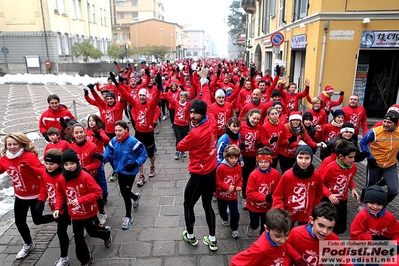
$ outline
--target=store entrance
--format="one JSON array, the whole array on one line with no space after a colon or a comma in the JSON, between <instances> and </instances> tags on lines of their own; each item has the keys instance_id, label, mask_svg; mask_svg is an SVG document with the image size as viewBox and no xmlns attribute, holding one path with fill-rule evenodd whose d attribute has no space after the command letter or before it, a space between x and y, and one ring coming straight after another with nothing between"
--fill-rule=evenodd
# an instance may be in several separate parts
<instances>
[{"instance_id":1,"label":"store entrance","mask_svg":"<svg viewBox=\"0 0 399 266\"><path fill-rule=\"evenodd\" d=\"M363 106L365 107L368 117L373 117L382 118L391 105L398 102L399 72L399 50L360 50L358 64L368 65L368 71L366 88L364 98L364 102Z\"/></svg>"}]
</instances>

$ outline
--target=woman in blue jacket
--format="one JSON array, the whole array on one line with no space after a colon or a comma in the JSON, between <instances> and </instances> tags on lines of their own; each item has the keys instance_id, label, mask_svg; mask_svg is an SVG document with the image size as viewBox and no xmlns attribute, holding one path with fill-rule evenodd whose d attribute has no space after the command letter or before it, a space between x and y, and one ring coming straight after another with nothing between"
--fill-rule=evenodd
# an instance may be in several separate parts
<instances>
[{"instance_id":1,"label":"woman in blue jacket","mask_svg":"<svg viewBox=\"0 0 399 266\"><path fill-rule=\"evenodd\" d=\"M125 203L126 212L126 216L123 218L122 229L126 230L131 227L133 220L131 213L132 203L133 198L133 208L136 210L139 206L140 193L135 193L131 192L132 187L140 166L144 164L148 157L145 146L139 141L131 135L130 136L128 124L124 121L120 120L115 123L115 132L116 136L111 140L107 146L103 155L103 162L106 163L112 161L114 166L114 170L118 175L118 182L121 193Z\"/></svg>"}]
</instances>

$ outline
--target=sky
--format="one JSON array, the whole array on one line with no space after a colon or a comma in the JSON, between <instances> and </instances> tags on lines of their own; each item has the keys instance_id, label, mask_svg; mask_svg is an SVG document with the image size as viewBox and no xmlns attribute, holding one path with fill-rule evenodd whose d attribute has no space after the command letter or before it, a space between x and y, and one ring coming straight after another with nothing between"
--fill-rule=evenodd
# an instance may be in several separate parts
<instances>
[{"instance_id":1,"label":"sky","mask_svg":"<svg viewBox=\"0 0 399 266\"><path fill-rule=\"evenodd\" d=\"M227 52L228 28L226 23L228 14L230 13L229 8L232 0L202 0L198 1L186 0L164 0L165 17L165 21L180 24L180 25L191 24L195 28L204 30L206 35L211 36L212 41L216 42L216 47L214 47L214 53L217 53L221 57L226 57L228 56Z\"/></svg>"}]
</instances>

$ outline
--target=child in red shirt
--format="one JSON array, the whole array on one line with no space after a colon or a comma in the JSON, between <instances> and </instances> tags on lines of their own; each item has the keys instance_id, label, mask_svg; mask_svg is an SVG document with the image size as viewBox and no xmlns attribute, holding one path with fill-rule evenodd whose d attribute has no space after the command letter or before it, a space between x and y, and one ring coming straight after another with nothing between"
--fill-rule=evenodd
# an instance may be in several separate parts
<instances>
[{"instance_id":1,"label":"child in red shirt","mask_svg":"<svg viewBox=\"0 0 399 266\"><path fill-rule=\"evenodd\" d=\"M259 266L282 265L287 265L287 249L290 249L290 254L296 252L291 250L293 249L286 241L291 229L291 224L288 212L280 209L272 209L266 213L266 217L265 228L266 232L259 237L249 248L235 255L230 262L230 266L245 266L254 265Z\"/></svg>"},{"instance_id":2,"label":"child in red shirt","mask_svg":"<svg viewBox=\"0 0 399 266\"><path fill-rule=\"evenodd\" d=\"M239 238L238 226L240 215L238 210L237 195L237 191L241 191L242 181L242 172L240 164L238 162L241 153L239 148L235 145L230 145L225 148L223 155L224 159L217 169L216 172L216 190L215 194L217 198L219 211L222 221L222 225L227 227L230 226L232 233L232 237L236 239ZM229 207L230 213L230 224L228 220L227 207Z\"/></svg>"},{"instance_id":3,"label":"child in red shirt","mask_svg":"<svg viewBox=\"0 0 399 266\"><path fill-rule=\"evenodd\" d=\"M353 179L357 171L357 166L353 163L356 153L357 148L351 143L345 140L334 148L337 156L336 160L330 163L320 172L323 182L323 201L330 201L337 209L339 216L333 231L336 235L346 232L347 216L348 188L351 189L352 197L359 201L360 197L356 191L356 186Z\"/></svg>"},{"instance_id":4,"label":"child in red shirt","mask_svg":"<svg viewBox=\"0 0 399 266\"><path fill-rule=\"evenodd\" d=\"M60 132L58 128L52 127L47 131L47 135L50 141L46 146L43 152L43 154L46 154L47 150L54 148L58 149L62 152L69 148L69 142L65 140L60 139Z\"/></svg>"},{"instance_id":5,"label":"child in red shirt","mask_svg":"<svg viewBox=\"0 0 399 266\"><path fill-rule=\"evenodd\" d=\"M271 167L272 163L272 153L271 149L267 147L259 148L256 157L257 168L249 175L247 190L247 207L249 211L250 224L247 229L247 235L252 236L254 232L259 226L259 219L261 223L260 236L265 230L264 226L266 217L266 213L270 210L272 202L272 194L275 190L280 180L280 173Z\"/></svg>"}]
</instances>

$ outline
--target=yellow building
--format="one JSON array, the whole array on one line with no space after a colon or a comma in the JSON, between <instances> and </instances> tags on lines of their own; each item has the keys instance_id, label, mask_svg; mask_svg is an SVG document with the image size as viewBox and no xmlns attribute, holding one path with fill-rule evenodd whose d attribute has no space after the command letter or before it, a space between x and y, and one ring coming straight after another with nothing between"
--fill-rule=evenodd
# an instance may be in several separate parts
<instances>
[{"instance_id":1,"label":"yellow building","mask_svg":"<svg viewBox=\"0 0 399 266\"><path fill-rule=\"evenodd\" d=\"M317 96L327 84L333 86L337 92L345 91L344 105L348 104L349 96L354 93L360 96L362 105L366 108L368 116L381 117L391 105L398 102L399 76L399 2L390 0L341 0L327 1L305 0L241 0L241 6L245 10L247 19L246 31L247 45L247 60L255 63L260 70L272 69L276 64L285 65L290 82L296 82L302 89L304 78L309 78L311 82L310 96Z\"/></svg>"},{"instance_id":2,"label":"yellow building","mask_svg":"<svg viewBox=\"0 0 399 266\"><path fill-rule=\"evenodd\" d=\"M72 62L77 60L72 57L71 50L72 45L76 42L88 41L105 54L108 46L112 38L111 31L110 6L108 1L98 0L83 1L81 0L25 0L17 3L9 0L0 0L0 28L1 34L0 43L0 47L7 47L1 51L8 51L6 57L0 56L0 64L11 73L20 72L39 72L41 68L43 73L45 72L45 62L48 58L52 63L53 70L58 71L58 62Z\"/></svg>"}]
</instances>

